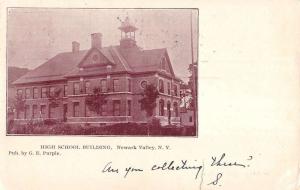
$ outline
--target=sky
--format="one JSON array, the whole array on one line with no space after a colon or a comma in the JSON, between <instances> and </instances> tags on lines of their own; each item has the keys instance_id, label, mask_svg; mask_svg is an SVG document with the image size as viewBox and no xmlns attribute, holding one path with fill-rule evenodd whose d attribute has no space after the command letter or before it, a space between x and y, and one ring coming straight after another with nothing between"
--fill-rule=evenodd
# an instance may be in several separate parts
<instances>
[{"instance_id":1,"label":"sky","mask_svg":"<svg viewBox=\"0 0 300 190\"><path fill-rule=\"evenodd\" d=\"M183 80L187 82L189 76L188 65L192 62L191 57L191 17L192 19L192 24L194 60L197 61L198 43L198 14L197 10L187 9L67 9L15 8L8 11L7 36L7 58L8 66L16 66L26 68L33 69L59 53L71 51L71 45L72 41L78 41L80 44L80 49L90 49L90 34L99 32L103 35L102 42L103 46L118 45L120 38L120 30L117 29L120 25L120 19L124 20L127 15L138 29L136 36L137 45L144 49L167 48L175 74Z\"/></svg>"}]
</instances>

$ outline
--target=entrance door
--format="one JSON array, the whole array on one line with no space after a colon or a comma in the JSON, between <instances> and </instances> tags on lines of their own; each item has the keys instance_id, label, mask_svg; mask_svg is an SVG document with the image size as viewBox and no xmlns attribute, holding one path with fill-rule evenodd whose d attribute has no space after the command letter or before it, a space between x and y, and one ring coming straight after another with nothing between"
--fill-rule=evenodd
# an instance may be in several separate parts
<instances>
[{"instance_id":1,"label":"entrance door","mask_svg":"<svg viewBox=\"0 0 300 190\"><path fill-rule=\"evenodd\" d=\"M67 120L67 114L68 108L68 104L63 104L63 121L66 122Z\"/></svg>"},{"instance_id":2,"label":"entrance door","mask_svg":"<svg viewBox=\"0 0 300 190\"><path fill-rule=\"evenodd\" d=\"M171 104L169 101L167 104L167 108L168 122L169 126L171 124L171 120L170 122L171 118L171 112L170 107L171 109Z\"/></svg>"}]
</instances>

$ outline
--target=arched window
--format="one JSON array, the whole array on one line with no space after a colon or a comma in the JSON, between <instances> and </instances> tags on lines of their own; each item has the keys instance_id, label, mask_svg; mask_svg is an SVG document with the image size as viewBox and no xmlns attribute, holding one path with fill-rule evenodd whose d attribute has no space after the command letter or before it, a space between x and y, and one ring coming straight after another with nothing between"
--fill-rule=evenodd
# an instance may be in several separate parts
<instances>
[{"instance_id":1,"label":"arched window","mask_svg":"<svg viewBox=\"0 0 300 190\"><path fill-rule=\"evenodd\" d=\"M164 93L164 84L162 79L160 79L159 82L159 92Z\"/></svg>"},{"instance_id":2,"label":"arched window","mask_svg":"<svg viewBox=\"0 0 300 190\"><path fill-rule=\"evenodd\" d=\"M178 105L176 101L175 103L174 101L173 106L175 117L178 117L179 116L178 111Z\"/></svg>"},{"instance_id":3,"label":"arched window","mask_svg":"<svg viewBox=\"0 0 300 190\"><path fill-rule=\"evenodd\" d=\"M161 99L159 102L159 114L160 116L164 116L164 100Z\"/></svg>"},{"instance_id":4,"label":"arched window","mask_svg":"<svg viewBox=\"0 0 300 190\"><path fill-rule=\"evenodd\" d=\"M173 85L173 88L174 96L178 96L177 85Z\"/></svg>"}]
</instances>

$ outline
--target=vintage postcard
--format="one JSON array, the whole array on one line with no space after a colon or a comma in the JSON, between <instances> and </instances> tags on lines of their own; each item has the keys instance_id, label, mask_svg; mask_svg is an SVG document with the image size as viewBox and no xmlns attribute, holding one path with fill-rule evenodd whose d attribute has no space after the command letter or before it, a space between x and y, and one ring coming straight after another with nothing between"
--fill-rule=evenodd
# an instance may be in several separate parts
<instances>
[{"instance_id":1,"label":"vintage postcard","mask_svg":"<svg viewBox=\"0 0 300 190\"><path fill-rule=\"evenodd\" d=\"M0 3L0 29L1 90L0 171L0 190L61 190L70 189L151 190L155 189L178 190L233 190L237 189L252 190L300 190L300 111L300 0L242 2L234 0L227 0L222 2L193 0L179 1L149 1L131 2L126 0L102 1L60 1L42 2L33 0L23 1L2 1Z\"/></svg>"},{"instance_id":2,"label":"vintage postcard","mask_svg":"<svg viewBox=\"0 0 300 190\"><path fill-rule=\"evenodd\" d=\"M7 135L92 135L173 136L196 136L197 127L197 71L198 9L60 9L38 8L7 8L7 75L8 79L7 130ZM38 56L29 60L24 60L25 54L29 54L40 51ZM69 18L58 23L52 23L61 16ZM18 51L24 47L24 43L28 43L28 51ZM74 22L75 17L83 19L80 24ZM177 16L181 17L179 22L171 22ZM182 22L187 23L189 27L181 28ZM72 28L77 31L74 36L70 34ZM39 45L45 45L45 50L40 49ZM33 22L34 26L27 25L28 21ZM21 42L18 36L23 36ZM53 52L54 56L49 55Z\"/></svg>"}]
</instances>

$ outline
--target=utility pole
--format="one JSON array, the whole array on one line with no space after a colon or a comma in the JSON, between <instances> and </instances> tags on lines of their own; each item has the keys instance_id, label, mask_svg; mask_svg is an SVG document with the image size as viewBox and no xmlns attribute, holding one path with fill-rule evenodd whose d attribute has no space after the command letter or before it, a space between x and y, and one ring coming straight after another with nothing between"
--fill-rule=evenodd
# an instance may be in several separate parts
<instances>
[{"instance_id":1,"label":"utility pole","mask_svg":"<svg viewBox=\"0 0 300 190\"><path fill-rule=\"evenodd\" d=\"M192 77L191 75L192 83L192 96L194 105L193 106L194 124L195 128L197 124L197 66L194 61L193 43L193 29L192 16L192 12L191 10L190 19L190 29L191 35L190 33L191 39L191 62L192 60L191 67L191 71Z\"/></svg>"}]
</instances>

